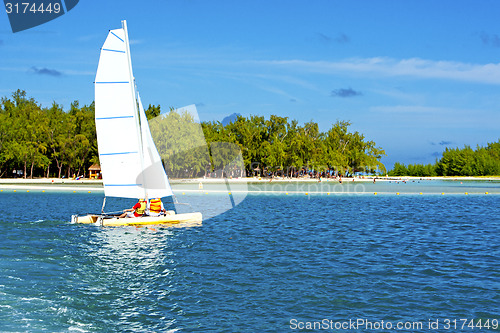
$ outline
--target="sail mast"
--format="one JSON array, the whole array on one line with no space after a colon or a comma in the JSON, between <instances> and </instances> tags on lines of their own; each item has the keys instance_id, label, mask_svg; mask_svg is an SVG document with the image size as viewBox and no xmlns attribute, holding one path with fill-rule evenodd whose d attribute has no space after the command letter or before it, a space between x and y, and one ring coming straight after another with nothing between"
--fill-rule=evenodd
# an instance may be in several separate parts
<instances>
[{"instance_id":1,"label":"sail mast","mask_svg":"<svg viewBox=\"0 0 500 333\"><path fill-rule=\"evenodd\" d=\"M137 131L139 146L139 159L141 162L141 166L142 172L140 173L141 181L144 191L143 197L147 200L147 192L145 184L144 173L144 162L143 164L144 156L142 138L141 129L139 121L137 102L137 94L136 90L135 79L133 75L130 48L127 26L126 20L122 20L122 27L124 31L125 38L126 50L128 62L130 81L130 86L132 91L132 95L134 99L134 104L133 102L134 109L134 113Z\"/></svg>"}]
</instances>

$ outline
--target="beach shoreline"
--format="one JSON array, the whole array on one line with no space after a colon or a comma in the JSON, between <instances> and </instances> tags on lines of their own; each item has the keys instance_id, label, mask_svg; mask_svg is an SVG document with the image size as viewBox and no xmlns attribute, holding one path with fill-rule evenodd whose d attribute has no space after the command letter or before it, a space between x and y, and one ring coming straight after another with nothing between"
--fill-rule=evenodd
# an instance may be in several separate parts
<instances>
[{"instance_id":1,"label":"beach shoreline","mask_svg":"<svg viewBox=\"0 0 500 333\"><path fill-rule=\"evenodd\" d=\"M475 181L500 181L500 176L435 176L429 177L407 176L356 176L354 177L342 177L342 182L353 181L357 182L376 181L390 181L413 180L426 180ZM297 178L283 177L232 177L228 178L212 177L208 178L201 177L197 178L169 178L170 183L194 183L205 182L209 183L228 182L292 182L316 182L320 181L318 178L301 177ZM85 178L77 179L55 178L0 178L0 185L7 184L52 184L56 185L60 184L71 185L102 185L102 179L91 179ZM338 182L338 178L326 178L322 177L321 181L333 181Z\"/></svg>"},{"instance_id":2,"label":"beach shoreline","mask_svg":"<svg viewBox=\"0 0 500 333\"><path fill-rule=\"evenodd\" d=\"M500 195L500 177L374 177L342 178L342 184L338 179L326 178L320 181L316 178L268 178L251 177L247 178L217 178L171 179L170 182L173 193L177 196L206 194L232 194L238 196L257 193L268 195L311 195L315 194L338 195L382 195L386 194L405 195L421 195L468 194L491 194ZM34 193L70 193L96 195L104 195L104 188L101 180L83 179L78 180L45 178L33 179L2 179L0 181L0 194L29 192Z\"/></svg>"},{"instance_id":3,"label":"beach shoreline","mask_svg":"<svg viewBox=\"0 0 500 333\"><path fill-rule=\"evenodd\" d=\"M103 192L103 187L102 180L86 179L81 179L77 180L71 179L49 178L26 179L22 178L0 178L0 190L51 190L72 191ZM332 178L322 178L321 181L316 178L289 178L277 177L273 178L253 177L247 177L245 178L205 178L183 179L170 179L171 185L180 184L216 184L231 183L235 184L242 183L317 183L321 182L328 183L339 183L339 180ZM365 176L363 177L348 177L342 178L342 183L350 183L355 182L359 183L372 182L405 181L431 181L435 180L454 181L500 181L500 176L480 177L387 177L381 177Z\"/></svg>"}]
</instances>

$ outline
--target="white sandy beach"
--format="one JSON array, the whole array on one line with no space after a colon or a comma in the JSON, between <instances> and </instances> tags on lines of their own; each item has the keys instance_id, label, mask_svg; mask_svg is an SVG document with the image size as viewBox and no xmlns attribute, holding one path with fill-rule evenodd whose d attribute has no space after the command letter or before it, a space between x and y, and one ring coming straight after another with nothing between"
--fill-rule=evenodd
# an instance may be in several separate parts
<instances>
[{"instance_id":1,"label":"white sandy beach","mask_svg":"<svg viewBox=\"0 0 500 333\"><path fill-rule=\"evenodd\" d=\"M0 191L9 190L47 190L84 192L103 192L102 180L81 179L77 180L70 179L48 178L31 179L15 178L0 178ZM317 183L320 181L316 178L285 178L277 177L272 179L259 177L249 177L245 178L205 178L183 179L172 179L170 180L173 185L178 184L219 184L228 182L237 184L238 183ZM378 177L366 176L364 177L342 178L343 183L352 182L373 182L375 177L375 182L398 181L407 181L420 180L418 181L433 180L466 181L500 181L500 177ZM338 180L334 179L322 178L321 182L338 183Z\"/></svg>"},{"instance_id":2,"label":"white sandy beach","mask_svg":"<svg viewBox=\"0 0 500 333\"><path fill-rule=\"evenodd\" d=\"M67 191L82 192L80 191L94 192L103 191L102 181L98 180L83 179L79 180L52 178L29 179L17 178L0 178L0 191L9 190L25 190L27 191L32 190L51 191L49 190L58 191Z\"/></svg>"}]
</instances>

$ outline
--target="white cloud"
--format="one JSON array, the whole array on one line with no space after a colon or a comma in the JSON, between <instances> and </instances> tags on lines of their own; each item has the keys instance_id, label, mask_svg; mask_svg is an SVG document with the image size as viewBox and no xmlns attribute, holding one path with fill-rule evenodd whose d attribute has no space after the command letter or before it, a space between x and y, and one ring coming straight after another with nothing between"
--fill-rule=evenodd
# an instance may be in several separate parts
<instances>
[{"instance_id":1,"label":"white cloud","mask_svg":"<svg viewBox=\"0 0 500 333\"><path fill-rule=\"evenodd\" d=\"M454 80L487 84L500 84L500 63L478 64L474 64L450 61L438 61L415 58L405 59L400 60L386 57L376 57L372 58L354 58L338 61L315 61L293 60L269 61L262 61L257 63L275 66L288 67L296 70L328 74L343 72L349 72L355 74L362 73L372 75L379 75L387 77L411 77L425 79L441 79Z\"/></svg>"}]
</instances>

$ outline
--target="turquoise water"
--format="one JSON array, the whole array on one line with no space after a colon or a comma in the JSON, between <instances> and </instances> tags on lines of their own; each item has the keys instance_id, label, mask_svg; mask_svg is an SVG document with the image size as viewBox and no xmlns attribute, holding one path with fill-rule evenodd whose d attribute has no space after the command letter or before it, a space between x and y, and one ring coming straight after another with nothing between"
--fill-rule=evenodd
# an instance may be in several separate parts
<instances>
[{"instance_id":1,"label":"turquoise water","mask_svg":"<svg viewBox=\"0 0 500 333\"><path fill-rule=\"evenodd\" d=\"M379 194L430 194L464 194L467 192L469 194L500 194L500 181L478 181L432 180L384 181L379 180L374 183L371 181L356 181L344 180L342 184L334 180L324 180L320 182L316 181L310 181L300 182L294 181L277 181L251 182L247 184L232 183L227 186L223 183L215 184L205 183L201 191L208 190L220 191L229 189L237 193L244 191L248 191L249 193L260 194L266 193L269 195L283 193L290 193L288 194L301 193L343 195L373 194L375 191ZM174 191L181 192L184 190L189 191L199 191L197 182L192 183L177 183L173 185Z\"/></svg>"},{"instance_id":2,"label":"turquoise water","mask_svg":"<svg viewBox=\"0 0 500 333\"><path fill-rule=\"evenodd\" d=\"M204 221L201 228L181 229L120 227L108 228L69 224L71 214L100 211L103 195L92 193L0 192L3 210L0 221L3 227L0 236L0 331L5 332L263 332L325 331L364 332L395 332L397 323L415 323L416 327L397 330L403 332L490 332L499 331L500 307L500 195L484 195L484 191L497 194L499 186L473 183L468 189L478 186L477 195L463 195L463 188L452 187L453 195L397 195L374 186L368 189L392 194L367 195L269 195L252 192L234 209ZM461 327L461 319L489 322L490 329ZM371 321L372 327L361 326L335 330L335 326L350 321ZM217 200L217 194L204 195L192 194L193 202L208 205L211 199ZM117 200L115 206L130 206L130 200ZM438 319L439 331L429 328ZM375 329L383 320L385 329ZM317 330L299 330L309 325ZM249 189L265 189L251 185ZM422 192L430 192L431 184ZM440 186L433 193L442 192Z\"/></svg>"}]
</instances>

